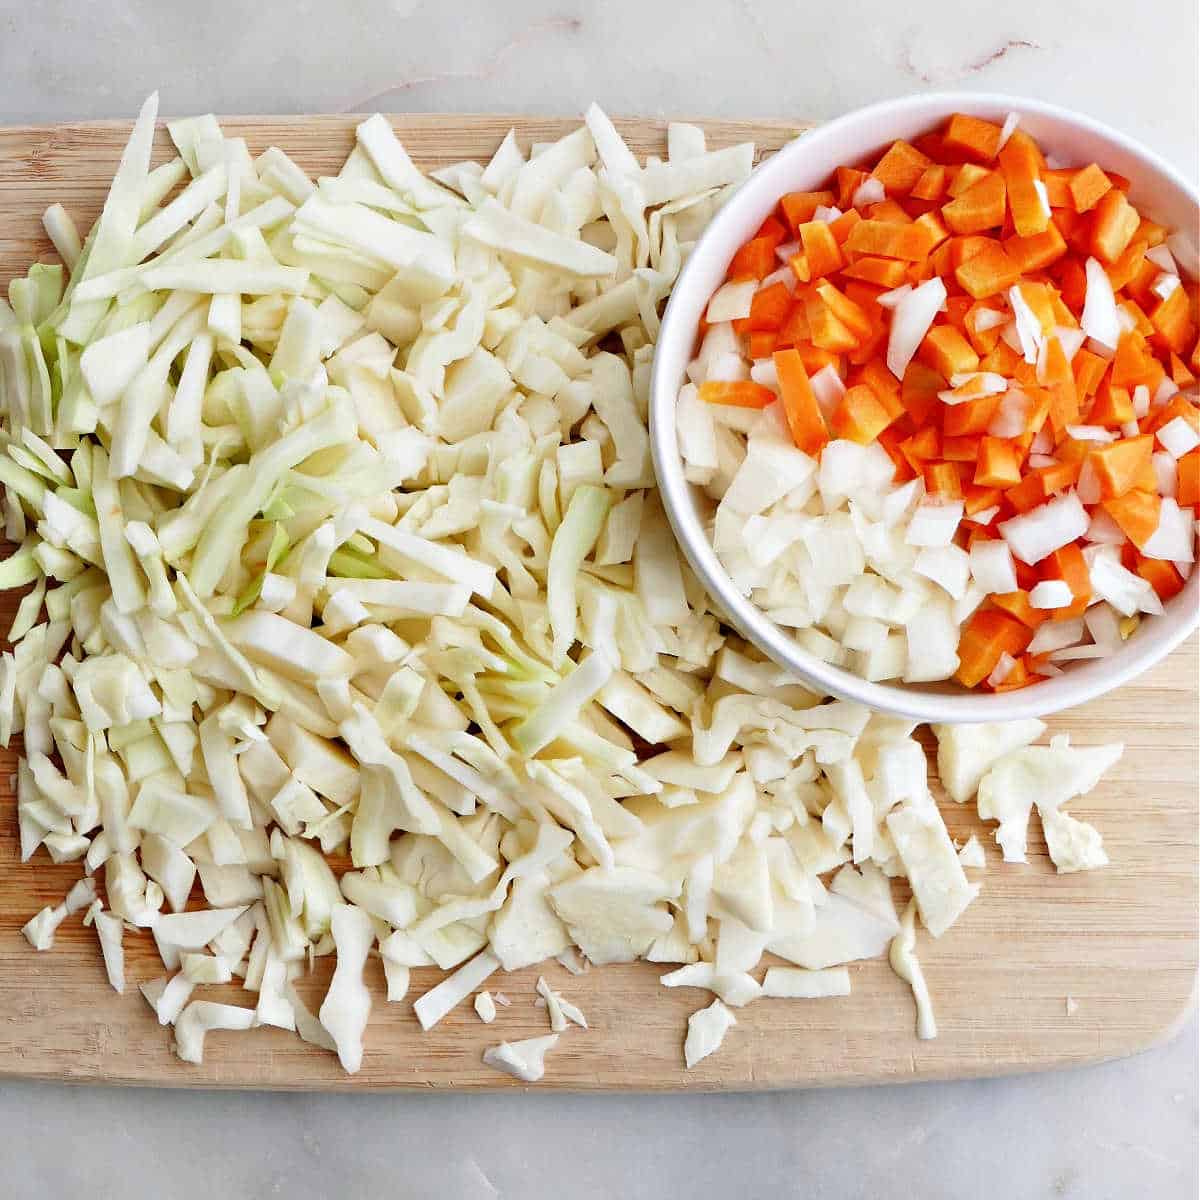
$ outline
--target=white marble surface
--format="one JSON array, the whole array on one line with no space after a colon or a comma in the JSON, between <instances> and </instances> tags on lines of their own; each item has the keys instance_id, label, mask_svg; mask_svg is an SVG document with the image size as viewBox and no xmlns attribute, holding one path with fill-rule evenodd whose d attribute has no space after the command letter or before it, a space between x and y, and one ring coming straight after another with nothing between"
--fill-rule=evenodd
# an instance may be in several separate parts
<instances>
[{"instance_id":1,"label":"white marble surface","mask_svg":"<svg viewBox=\"0 0 1200 1200\"><path fill-rule=\"evenodd\" d=\"M614 113L828 117L868 101L919 89L963 87L1034 95L1091 113L1148 143L1194 178L1197 171L1197 6L1194 0L1159 0L1136 7L1117 0L959 0L954 4L868 0L767 4L746 0L460 3L378 0L258 2L1 0L0 5L0 123L131 116L145 92L158 87L168 116L198 111L283 113L358 110L574 112L594 97ZM1197 1027L1194 1015L1176 1039L1136 1059L1069 1073L965 1083L732 1097L613 1097L296 1096L104 1090L11 1083L0 1084L1 1194L13 1200L90 1196L200 1198L366 1196L477 1198L719 1196L837 1198L914 1194L930 1198L1044 1197L1193 1199L1197 1193Z\"/></svg>"}]
</instances>

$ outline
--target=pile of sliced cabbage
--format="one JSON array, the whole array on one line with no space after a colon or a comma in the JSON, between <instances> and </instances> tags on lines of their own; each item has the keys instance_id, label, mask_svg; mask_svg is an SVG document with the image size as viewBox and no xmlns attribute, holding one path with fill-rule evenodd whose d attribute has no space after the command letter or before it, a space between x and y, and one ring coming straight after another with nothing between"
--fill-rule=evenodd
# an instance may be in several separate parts
<instances>
[{"instance_id":1,"label":"pile of sliced cabbage","mask_svg":"<svg viewBox=\"0 0 1200 1200\"><path fill-rule=\"evenodd\" d=\"M730 632L680 558L655 492L646 429L647 391L659 310L691 246L722 199L751 170L752 145L709 151L698 128L671 126L668 159L640 164L597 107L576 132L524 154L510 133L491 160L421 175L381 116L366 120L340 173L314 182L277 147L255 158L209 116L168 125L178 156L151 170L156 98L138 117L101 215L85 241L58 204L44 218L65 267L35 265L0 309L4 518L15 551L0 567L3 587L26 587L0 665L0 742L25 736L15 783L22 858L79 862L84 878L24 928L39 951L73 912L94 926L112 987L124 990L126 940L150 932L166 973L139 986L185 1061L200 1062L207 1031L282 1026L359 1070L372 997L363 980L368 957L382 958L389 1002L405 998L412 967L449 973L414 1002L425 1029L471 996L483 1021L497 1019L488 979L556 958L569 969L641 958L676 965L661 982L716 994L689 1023L687 1065L711 1053L733 1021L727 1005L847 993L846 963L888 952L933 1027L914 946L916 917L938 937L977 894L963 867L983 865L978 841L956 851L928 788L925 754L907 724L808 693ZM1034 802L1061 870L1100 864L1099 835L1060 809L1094 784L1119 748L1035 747L1040 723L943 730L941 774L956 801L977 793L1008 857L1021 859ZM489 1048L486 1061L524 1080L538 1079L558 1036L587 1019L540 979L550 1034ZM325 954L337 965L319 1012L308 1011L294 985ZM898 919L889 885L904 877L916 899ZM760 980L753 973L766 951L778 957Z\"/></svg>"}]
</instances>

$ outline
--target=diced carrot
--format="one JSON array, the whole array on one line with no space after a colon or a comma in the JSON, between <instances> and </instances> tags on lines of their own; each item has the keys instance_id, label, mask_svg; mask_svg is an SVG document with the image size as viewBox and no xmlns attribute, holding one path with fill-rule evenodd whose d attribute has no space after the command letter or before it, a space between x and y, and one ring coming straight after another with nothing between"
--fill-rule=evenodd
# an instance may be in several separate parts
<instances>
[{"instance_id":1,"label":"diced carrot","mask_svg":"<svg viewBox=\"0 0 1200 1200\"><path fill-rule=\"evenodd\" d=\"M991 596L992 603L1018 621L1022 625L1030 630L1035 629L1049 618L1050 610L1033 608L1029 598L1029 590L1024 587L1014 592ZM1025 565L1030 577L1028 581L1032 587L1037 581L1037 572Z\"/></svg>"},{"instance_id":2,"label":"diced carrot","mask_svg":"<svg viewBox=\"0 0 1200 1200\"><path fill-rule=\"evenodd\" d=\"M794 442L798 448L811 455L816 455L830 437L799 351L792 349L776 352L773 357L779 382L780 394L789 428Z\"/></svg>"},{"instance_id":3,"label":"diced carrot","mask_svg":"<svg viewBox=\"0 0 1200 1200\"><path fill-rule=\"evenodd\" d=\"M1157 298L1151 289L1161 273L1158 266L1144 255L1148 245L1140 237L1136 237L1123 259L1137 251L1140 255L1140 261L1135 272L1123 285L1126 292L1142 306L1153 306ZM1118 262L1110 271L1110 280L1117 275Z\"/></svg>"},{"instance_id":4,"label":"diced carrot","mask_svg":"<svg viewBox=\"0 0 1200 1200\"><path fill-rule=\"evenodd\" d=\"M704 402L739 407L761 409L776 401L776 395L771 389L749 380L741 381L707 381L701 384L699 390L700 399Z\"/></svg>"},{"instance_id":5,"label":"diced carrot","mask_svg":"<svg viewBox=\"0 0 1200 1200\"><path fill-rule=\"evenodd\" d=\"M1079 546L1073 543L1054 551L1040 566L1043 578L1050 580L1060 580L1067 583L1071 590L1073 602L1052 611L1057 620L1083 615L1092 593L1088 566Z\"/></svg>"},{"instance_id":6,"label":"diced carrot","mask_svg":"<svg viewBox=\"0 0 1200 1200\"><path fill-rule=\"evenodd\" d=\"M1069 169L1046 169L1041 172L1042 181L1047 191L1047 197L1052 209L1074 208L1073 200L1070 190L1070 184L1075 172Z\"/></svg>"},{"instance_id":7,"label":"diced carrot","mask_svg":"<svg viewBox=\"0 0 1200 1200\"><path fill-rule=\"evenodd\" d=\"M947 379L956 374L976 371L979 364L979 356L959 331L949 324L932 327L923 340L918 352L920 359Z\"/></svg>"},{"instance_id":8,"label":"diced carrot","mask_svg":"<svg viewBox=\"0 0 1200 1200\"><path fill-rule=\"evenodd\" d=\"M975 464L979 454L981 438L977 436L942 437L942 457L946 460L952 462L965 462Z\"/></svg>"},{"instance_id":9,"label":"diced carrot","mask_svg":"<svg viewBox=\"0 0 1200 1200\"><path fill-rule=\"evenodd\" d=\"M857 334L843 323L816 294L806 298L806 312L812 342L816 347L837 353L844 353L857 347L860 340Z\"/></svg>"},{"instance_id":10,"label":"diced carrot","mask_svg":"<svg viewBox=\"0 0 1200 1200\"><path fill-rule=\"evenodd\" d=\"M801 250L788 258L788 264L799 283L808 283L812 277L807 258Z\"/></svg>"},{"instance_id":11,"label":"diced carrot","mask_svg":"<svg viewBox=\"0 0 1200 1200\"><path fill-rule=\"evenodd\" d=\"M1045 495L1041 480L1035 473L1030 473L1017 485L1005 491L1004 496L1009 505L1019 513L1028 512L1045 502Z\"/></svg>"},{"instance_id":12,"label":"diced carrot","mask_svg":"<svg viewBox=\"0 0 1200 1200\"><path fill-rule=\"evenodd\" d=\"M995 668L1001 654L1006 652L1014 656L1023 653L1032 638L1032 632L1005 612L992 608L977 611L972 617L962 635L958 649L960 662L954 677L964 685L971 688L985 680Z\"/></svg>"},{"instance_id":13,"label":"diced carrot","mask_svg":"<svg viewBox=\"0 0 1200 1200\"><path fill-rule=\"evenodd\" d=\"M928 232L915 223L905 224L864 220L854 226L846 242L846 248L858 254L914 261L924 259L931 249Z\"/></svg>"},{"instance_id":14,"label":"diced carrot","mask_svg":"<svg viewBox=\"0 0 1200 1200\"><path fill-rule=\"evenodd\" d=\"M1114 264L1127 247L1137 230L1140 219L1135 209L1130 205L1123 192L1113 188L1104 194L1096 205L1093 215L1090 242L1092 253L1103 262Z\"/></svg>"},{"instance_id":15,"label":"diced carrot","mask_svg":"<svg viewBox=\"0 0 1200 1200\"><path fill-rule=\"evenodd\" d=\"M1022 272L1000 243L990 241L987 246L957 267L955 277L960 286L975 299L982 299L1006 290L1018 280Z\"/></svg>"},{"instance_id":16,"label":"diced carrot","mask_svg":"<svg viewBox=\"0 0 1200 1200\"><path fill-rule=\"evenodd\" d=\"M1072 360L1072 370L1077 394L1081 397L1087 397L1096 393L1108 367L1107 361L1091 351L1081 348Z\"/></svg>"},{"instance_id":17,"label":"diced carrot","mask_svg":"<svg viewBox=\"0 0 1200 1200\"><path fill-rule=\"evenodd\" d=\"M975 163L963 163L951 171L948 177L947 188L948 195L953 199L967 192L990 173L987 168Z\"/></svg>"},{"instance_id":18,"label":"diced carrot","mask_svg":"<svg viewBox=\"0 0 1200 1200\"><path fill-rule=\"evenodd\" d=\"M794 346L810 340L810 331L808 323L806 306L802 298L793 302L792 307L776 335L779 344L776 348L782 348L789 345Z\"/></svg>"},{"instance_id":19,"label":"diced carrot","mask_svg":"<svg viewBox=\"0 0 1200 1200\"><path fill-rule=\"evenodd\" d=\"M1184 580L1174 566L1166 560L1147 558L1139 554L1136 569L1137 574L1150 583L1161 600L1166 601L1178 594L1183 589Z\"/></svg>"},{"instance_id":20,"label":"diced carrot","mask_svg":"<svg viewBox=\"0 0 1200 1200\"><path fill-rule=\"evenodd\" d=\"M755 360L769 357L774 351L779 338L777 333L769 331L756 331L749 334L748 347L750 358Z\"/></svg>"},{"instance_id":21,"label":"diced carrot","mask_svg":"<svg viewBox=\"0 0 1200 1200\"><path fill-rule=\"evenodd\" d=\"M749 333L765 330L776 331L782 326L792 307L792 294L784 282L778 282L756 292L752 300L750 315L741 322L734 322L734 328L740 333Z\"/></svg>"},{"instance_id":22,"label":"diced carrot","mask_svg":"<svg viewBox=\"0 0 1200 1200\"><path fill-rule=\"evenodd\" d=\"M802 223L798 229L798 235L802 245L810 279L816 279L837 271L844 265L844 257L829 225L823 222L814 222Z\"/></svg>"},{"instance_id":23,"label":"diced carrot","mask_svg":"<svg viewBox=\"0 0 1200 1200\"><path fill-rule=\"evenodd\" d=\"M946 191L947 181L947 168L942 165L935 163L924 171L911 190L910 197L931 202L939 201Z\"/></svg>"},{"instance_id":24,"label":"diced carrot","mask_svg":"<svg viewBox=\"0 0 1200 1200\"><path fill-rule=\"evenodd\" d=\"M855 382L863 383L870 387L893 419L899 418L906 410L901 399L901 384L892 374L883 361L876 358L857 370Z\"/></svg>"},{"instance_id":25,"label":"diced carrot","mask_svg":"<svg viewBox=\"0 0 1200 1200\"><path fill-rule=\"evenodd\" d=\"M1023 361L1021 355L1003 340L998 340L991 352L981 360L980 365L981 370L995 373L1014 378L1023 373Z\"/></svg>"},{"instance_id":26,"label":"diced carrot","mask_svg":"<svg viewBox=\"0 0 1200 1200\"><path fill-rule=\"evenodd\" d=\"M735 254L731 261L727 276L731 280L754 278L760 281L777 268L778 262L775 252L777 243L768 238L756 237L743 245Z\"/></svg>"},{"instance_id":27,"label":"diced carrot","mask_svg":"<svg viewBox=\"0 0 1200 1200\"><path fill-rule=\"evenodd\" d=\"M984 436L981 440L973 481L976 485L1004 489L1016 486L1021 480L1020 460L1011 442L996 437Z\"/></svg>"},{"instance_id":28,"label":"diced carrot","mask_svg":"<svg viewBox=\"0 0 1200 1200\"><path fill-rule=\"evenodd\" d=\"M944 205L941 210L942 217L949 229L959 235L976 234L1003 225L1005 215L1005 186L1003 176L997 171L992 171L950 202Z\"/></svg>"},{"instance_id":29,"label":"diced carrot","mask_svg":"<svg viewBox=\"0 0 1200 1200\"><path fill-rule=\"evenodd\" d=\"M1015 231L1021 237L1044 233L1050 221L1050 213L1034 186L1035 181L1040 181L1040 172L1044 165L1041 154L1032 138L1018 128L999 151L999 162L1006 186L1009 206Z\"/></svg>"},{"instance_id":30,"label":"diced carrot","mask_svg":"<svg viewBox=\"0 0 1200 1200\"><path fill-rule=\"evenodd\" d=\"M1158 527L1162 499L1157 494L1143 490L1132 490L1101 501L1102 506L1133 544L1141 550Z\"/></svg>"},{"instance_id":31,"label":"diced carrot","mask_svg":"<svg viewBox=\"0 0 1200 1200\"><path fill-rule=\"evenodd\" d=\"M892 419L872 389L865 384L857 384L847 389L839 401L831 417L830 426L833 436L868 445L890 424Z\"/></svg>"},{"instance_id":32,"label":"diced carrot","mask_svg":"<svg viewBox=\"0 0 1200 1200\"><path fill-rule=\"evenodd\" d=\"M940 436L934 427L926 427L901 442L898 448L916 474L923 474L925 464L938 458L940 454Z\"/></svg>"},{"instance_id":33,"label":"diced carrot","mask_svg":"<svg viewBox=\"0 0 1200 1200\"><path fill-rule=\"evenodd\" d=\"M776 247L789 238L789 229L776 215L769 215L755 233L753 240L765 239L773 242Z\"/></svg>"},{"instance_id":34,"label":"diced carrot","mask_svg":"<svg viewBox=\"0 0 1200 1200\"><path fill-rule=\"evenodd\" d=\"M999 506L1003 498L1003 494L999 489L980 487L973 484L968 484L963 486L964 509L965 515L969 518L987 509Z\"/></svg>"},{"instance_id":35,"label":"diced carrot","mask_svg":"<svg viewBox=\"0 0 1200 1200\"><path fill-rule=\"evenodd\" d=\"M1173 382L1181 388L1189 386L1195 382L1196 378L1184 363L1179 354L1172 352L1170 356L1170 376Z\"/></svg>"},{"instance_id":36,"label":"diced carrot","mask_svg":"<svg viewBox=\"0 0 1200 1200\"><path fill-rule=\"evenodd\" d=\"M900 260L866 256L858 259L844 268L841 273L844 277L862 280L890 290L900 287L904 283L906 275L904 263Z\"/></svg>"},{"instance_id":37,"label":"diced carrot","mask_svg":"<svg viewBox=\"0 0 1200 1200\"><path fill-rule=\"evenodd\" d=\"M1182 506L1200 506L1200 448L1196 448L1177 461L1177 491L1176 500Z\"/></svg>"},{"instance_id":38,"label":"diced carrot","mask_svg":"<svg viewBox=\"0 0 1200 1200\"><path fill-rule=\"evenodd\" d=\"M797 341L794 346L800 356L806 372L811 376L826 366L831 366L841 374L841 357L839 353L816 346L809 340Z\"/></svg>"},{"instance_id":39,"label":"diced carrot","mask_svg":"<svg viewBox=\"0 0 1200 1200\"><path fill-rule=\"evenodd\" d=\"M1074 258L1071 258L1057 265L1057 280L1063 301L1071 311L1078 315L1082 312L1086 297L1086 272L1083 264Z\"/></svg>"},{"instance_id":40,"label":"diced carrot","mask_svg":"<svg viewBox=\"0 0 1200 1200\"><path fill-rule=\"evenodd\" d=\"M1144 241L1134 238L1114 263L1107 267L1106 272L1114 292L1118 292L1129 287L1131 282L1139 273L1146 262L1145 255L1148 245ZM1147 271L1148 282L1152 280L1154 271ZM1148 287L1141 289L1143 296L1148 291Z\"/></svg>"},{"instance_id":41,"label":"diced carrot","mask_svg":"<svg viewBox=\"0 0 1200 1200\"><path fill-rule=\"evenodd\" d=\"M1121 333L1112 363L1110 381L1114 386L1125 387L1134 387L1145 381L1151 368L1152 356L1143 336L1135 330Z\"/></svg>"},{"instance_id":42,"label":"diced carrot","mask_svg":"<svg viewBox=\"0 0 1200 1200\"><path fill-rule=\"evenodd\" d=\"M844 210L851 208L853 195L861 185L868 177L867 172L854 168L839 166L835 172L836 202L838 207Z\"/></svg>"},{"instance_id":43,"label":"diced carrot","mask_svg":"<svg viewBox=\"0 0 1200 1200\"><path fill-rule=\"evenodd\" d=\"M1076 211L1081 213L1091 210L1112 187L1110 179L1097 164L1093 163L1075 172L1069 184L1069 191Z\"/></svg>"},{"instance_id":44,"label":"diced carrot","mask_svg":"<svg viewBox=\"0 0 1200 1200\"><path fill-rule=\"evenodd\" d=\"M930 494L952 499L960 499L962 495L961 480L956 464L944 461L925 464L923 473L926 491Z\"/></svg>"},{"instance_id":45,"label":"diced carrot","mask_svg":"<svg viewBox=\"0 0 1200 1200\"><path fill-rule=\"evenodd\" d=\"M1056 335L1047 339L1043 374L1046 389L1050 397L1049 421L1056 436L1061 436L1067 425L1079 423L1080 407L1071 366Z\"/></svg>"},{"instance_id":46,"label":"diced carrot","mask_svg":"<svg viewBox=\"0 0 1200 1200\"><path fill-rule=\"evenodd\" d=\"M829 224L830 228L838 245L844 248L851 231L863 218L857 209L851 208Z\"/></svg>"},{"instance_id":47,"label":"diced carrot","mask_svg":"<svg viewBox=\"0 0 1200 1200\"><path fill-rule=\"evenodd\" d=\"M1142 215L1136 236L1136 238L1146 241L1148 246L1152 247L1162 244L1169 235L1169 230L1163 226Z\"/></svg>"},{"instance_id":48,"label":"diced carrot","mask_svg":"<svg viewBox=\"0 0 1200 1200\"><path fill-rule=\"evenodd\" d=\"M994 395L945 407L943 419L943 435L948 436L966 436L986 433L999 408L1002 399L1002 395Z\"/></svg>"},{"instance_id":49,"label":"diced carrot","mask_svg":"<svg viewBox=\"0 0 1200 1200\"><path fill-rule=\"evenodd\" d=\"M1096 398L1088 415L1088 423L1113 428L1118 428L1136 419L1129 389L1112 386L1111 381L1105 381L1097 391Z\"/></svg>"},{"instance_id":50,"label":"diced carrot","mask_svg":"<svg viewBox=\"0 0 1200 1200\"><path fill-rule=\"evenodd\" d=\"M928 157L907 141L895 141L871 171L872 176L881 181L889 195L905 195L910 192L926 169L932 164Z\"/></svg>"},{"instance_id":51,"label":"diced carrot","mask_svg":"<svg viewBox=\"0 0 1200 1200\"><path fill-rule=\"evenodd\" d=\"M884 222L906 224L911 223L913 219L903 205L896 200L891 198L886 199L866 206L864 216L869 219Z\"/></svg>"},{"instance_id":52,"label":"diced carrot","mask_svg":"<svg viewBox=\"0 0 1200 1200\"><path fill-rule=\"evenodd\" d=\"M940 404L937 393L947 386L947 379L915 358L907 368L901 385L901 403L918 426L926 426L931 415Z\"/></svg>"},{"instance_id":53,"label":"diced carrot","mask_svg":"<svg viewBox=\"0 0 1200 1200\"><path fill-rule=\"evenodd\" d=\"M974 160L985 162L994 159L998 151L1002 134L1001 128L993 123L967 114L956 113L949 119L943 134L943 144L946 151L951 152L956 151Z\"/></svg>"},{"instance_id":54,"label":"diced carrot","mask_svg":"<svg viewBox=\"0 0 1200 1200\"><path fill-rule=\"evenodd\" d=\"M831 283L826 281L816 285L815 292L837 319L854 333L860 341L870 336L873 331L873 323L864 309L847 297Z\"/></svg>"},{"instance_id":55,"label":"diced carrot","mask_svg":"<svg viewBox=\"0 0 1200 1200\"><path fill-rule=\"evenodd\" d=\"M926 233L930 251L947 240L951 233L937 212L930 211L917 218L913 223L914 227Z\"/></svg>"},{"instance_id":56,"label":"diced carrot","mask_svg":"<svg viewBox=\"0 0 1200 1200\"><path fill-rule=\"evenodd\" d=\"M1159 340L1172 352L1178 354L1183 352L1196 336L1196 327L1192 319L1185 289L1180 285L1164 299L1160 299L1149 315L1149 319Z\"/></svg>"},{"instance_id":57,"label":"diced carrot","mask_svg":"<svg viewBox=\"0 0 1200 1200\"><path fill-rule=\"evenodd\" d=\"M781 198L780 205L786 220L794 235L798 235L800 225L811 221L816 210L821 207L831 207L834 202L834 195L832 191L789 192Z\"/></svg>"},{"instance_id":58,"label":"diced carrot","mask_svg":"<svg viewBox=\"0 0 1200 1200\"><path fill-rule=\"evenodd\" d=\"M1067 244L1057 226L1052 223L1043 232L1024 237L1014 236L1005 239L1003 244L1006 251L1022 273L1044 270L1067 254Z\"/></svg>"},{"instance_id":59,"label":"diced carrot","mask_svg":"<svg viewBox=\"0 0 1200 1200\"><path fill-rule=\"evenodd\" d=\"M1150 464L1153 447L1153 437L1147 434L1138 437L1122 439L1090 451L1088 459L1099 483L1102 499L1121 497L1135 488L1144 468Z\"/></svg>"}]
</instances>

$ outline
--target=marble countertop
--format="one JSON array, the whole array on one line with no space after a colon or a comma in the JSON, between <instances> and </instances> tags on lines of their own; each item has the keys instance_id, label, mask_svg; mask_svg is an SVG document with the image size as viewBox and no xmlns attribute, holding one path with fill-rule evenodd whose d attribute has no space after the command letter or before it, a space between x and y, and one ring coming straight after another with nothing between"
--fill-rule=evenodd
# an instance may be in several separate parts
<instances>
[{"instance_id":1,"label":"marble countertop","mask_svg":"<svg viewBox=\"0 0 1200 1200\"><path fill-rule=\"evenodd\" d=\"M133 115L146 92L160 88L163 112L289 113L353 110L575 112L593 98L613 113L826 118L879 98L920 90L964 88L1028 94L1088 112L1148 144L1193 178L1198 174L1196 0L1160 0L1135 10L1117 0L1019 0L902 5L890 0L844 0L828 4L710 0L684 5L629 0L444 4L418 0L362 0L195 4L171 0L44 1L37 5L0 0L0 124ZM313 1096L103 1089L0 1083L0 1126L5 1132L3 1195L14 1200L80 1195L191 1198L396 1196L404 1200L642 1196L873 1197L904 1191L929 1197L1187 1198L1198 1194L1197 1025L1195 1013L1172 1041L1132 1060L1070 1072L987 1081L718 1097Z\"/></svg>"}]
</instances>

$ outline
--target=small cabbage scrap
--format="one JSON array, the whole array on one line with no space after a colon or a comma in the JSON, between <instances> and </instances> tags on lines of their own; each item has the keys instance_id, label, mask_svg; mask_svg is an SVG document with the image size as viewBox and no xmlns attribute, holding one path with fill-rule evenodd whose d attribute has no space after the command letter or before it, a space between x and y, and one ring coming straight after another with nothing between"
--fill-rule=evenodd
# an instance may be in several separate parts
<instances>
[{"instance_id":1,"label":"small cabbage scrap","mask_svg":"<svg viewBox=\"0 0 1200 1200\"><path fill-rule=\"evenodd\" d=\"M483 1054L483 1062L526 1083L534 1083L541 1079L545 1072L545 1056L558 1042L559 1034L553 1033L549 1035L512 1042L502 1042L485 1050Z\"/></svg>"}]
</instances>

